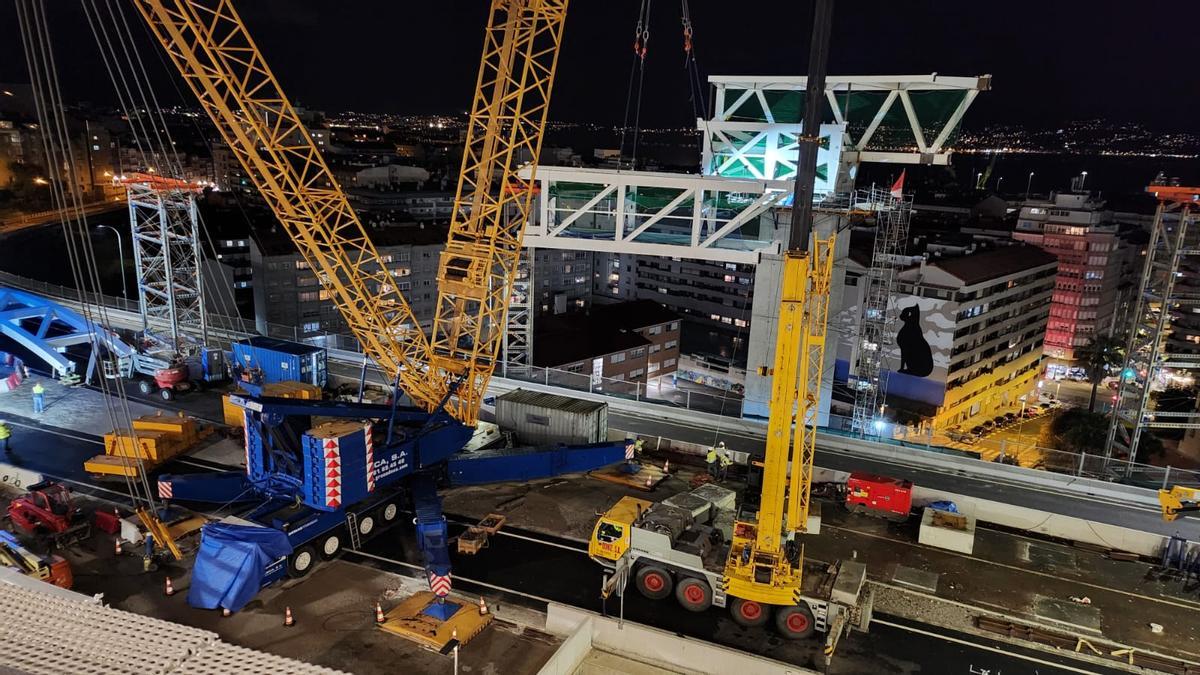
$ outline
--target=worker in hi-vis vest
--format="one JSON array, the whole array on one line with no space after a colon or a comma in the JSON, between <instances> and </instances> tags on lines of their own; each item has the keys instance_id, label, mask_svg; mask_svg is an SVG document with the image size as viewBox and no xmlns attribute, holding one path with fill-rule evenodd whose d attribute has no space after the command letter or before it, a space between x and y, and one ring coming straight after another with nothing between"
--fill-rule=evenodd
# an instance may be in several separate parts
<instances>
[{"instance_id":1,"label":"worker in hi-vis vest","mask_svg":"<svg viewBox=\"0 0 1200 675\"><path fill-rule=\"evenodd\" d=\"M709 475L714 479L718 479L719 463L719 452L724 451L725 445L722 440L717 446L710 448L706 456L706 464Z\"/></svg>"}]
</instances>

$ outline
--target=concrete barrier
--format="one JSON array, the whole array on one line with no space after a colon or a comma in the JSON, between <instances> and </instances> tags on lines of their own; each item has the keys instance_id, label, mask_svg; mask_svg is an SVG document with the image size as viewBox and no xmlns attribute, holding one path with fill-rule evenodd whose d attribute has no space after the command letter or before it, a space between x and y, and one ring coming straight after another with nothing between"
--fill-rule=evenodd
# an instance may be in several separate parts
<instances>
[{"instance_id":1,"label":"concrete barrier","mask_svg":"<svg viewBox=\"0 0 1200 675\"><path fill-rule=\"evenodd\" d=\"M540 672L545 675L566 675L574 671L592 649L598 650L669 671L719 675L734 673L738 675L815 675L816 671L708 643L627 621L619 625L617 620L573 607L550 602L547 612L546 631L568 637L560 649L561 661L557 653Z\"/></svg>"},{"instance_id":2,"label":"concrete barrier","mask_svg":"<svg viewBox=\"0 0 1200 675\"><path fill-rule=\"evenodd\" d=\"M24 491L30 485L43 481L45 477L39 473L5 463L0 463L0 484Z\"/></svg>"}]
</instances>

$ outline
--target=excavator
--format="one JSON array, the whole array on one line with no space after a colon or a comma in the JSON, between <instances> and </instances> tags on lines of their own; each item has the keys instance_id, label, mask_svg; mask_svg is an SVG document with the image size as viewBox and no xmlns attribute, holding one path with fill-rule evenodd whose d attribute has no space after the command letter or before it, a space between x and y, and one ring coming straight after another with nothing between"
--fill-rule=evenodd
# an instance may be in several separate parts
<instances>
[{"instance_id":1,"label":"excavator","mask_svg":"<svg viewBox=\"0 0 1200 675\"><path fill-rule=\"evenodd\" d=\"M417 534L431 590L442 600L451 592L447 528L434 482L438 468L468 440L501 349L512 286L533 193L517 176L519 157L539 158L568 0L492 0L447 243L439 261L437 304L431 335L424 333L399 289L392 269L381 256L230 0L134 0L134 5L337 309L367 356L411 400L412 406L377 406L233 397L246 411L247 475L256 490L273 501L252 519L293 535L300 525L293 517L297 503L307 507L305 523L343 522L353 544L375 521L395 519L397 505L393 499L370 499L385 488L404 485L416 512ZM331 530L318 541L302 543L287 560L287 573L303 574L316 555L333 555L341 545ZM319 431L304 426L316 415L341 418ZM305 456L280 451L290 438L292 451L303 441ZM177 498L183 485L165 484L167 493ZM224 487L232 493L247 486L234 481ZM350 510L351 501L371 508Z\"/></svg>"}]
</instances>

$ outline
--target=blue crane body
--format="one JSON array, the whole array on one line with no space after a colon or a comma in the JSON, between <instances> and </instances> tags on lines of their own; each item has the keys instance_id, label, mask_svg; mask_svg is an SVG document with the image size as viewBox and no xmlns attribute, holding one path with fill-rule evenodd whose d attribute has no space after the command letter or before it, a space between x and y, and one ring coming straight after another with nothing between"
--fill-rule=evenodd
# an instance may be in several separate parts
<instances>
[{"instance_id":1,"label":"blue crane body","mask_svg":"<svg viewBox=\"0 0 1200 675\"><path fill-rule=\"evenodd\" d=\"M396 520L401 508L411 503L415 518L417 540L428 579L449 578L451 565L447 549L448 531L437 490L438 481L446 474L447 460L464 446L474 432L440 408L432 413L411 407L234 395L230 400L244 409L246 471L159 476L159 496L185 501L250 504L245 513L205 526L188 601L199 607L239 609L261 588L286 576L301 577L309 571L318 556L333 558L347 541L355 543ZM583 470L620 462L625 456L625 441L556 448L574 455L566 470ZM517 472L530 476L547 475L549 464L541 452L512 453L508 467L496 467L496 481ZM313 417L332 418L313 426Z\"/></svg>"}]
</instances>

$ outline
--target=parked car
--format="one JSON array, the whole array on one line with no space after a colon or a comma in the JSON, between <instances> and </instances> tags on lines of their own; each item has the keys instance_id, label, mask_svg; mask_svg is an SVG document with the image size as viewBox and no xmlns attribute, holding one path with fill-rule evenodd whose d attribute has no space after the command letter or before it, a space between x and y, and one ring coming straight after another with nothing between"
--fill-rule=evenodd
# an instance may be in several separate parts
<instances>
[{"instance_id":1,"label":"parked car","mask_svg":"<svg viewBox=\"0 0 1200 675\"><path fill-rule=\"evenodd\" d=\"M1036 406L1032 406L1024 409L1022 415L1026 418L1033 418L1041 415L1045 411L1041 408Z\"/></svg>"},{"instance_id":2,"label":"parked car","mask_svg":"<svg viewBox=\"0 0 1200 675\"><path fill-rule=\"evenodd\" d=\"M981 426L986 430L991 430L997 426L994 420L988 420L983 422Z\"/></svg>"},{"instance_id":3,"label":"parked car","mask_svg":"<svg viewBox=\"0 0 1200 675\"><path fill-rule=\"evenodd\" d=\"M976 435L960 431L948 431L947 434L948 438L952 441L961 443L971 445L977 442L978 438Z\"/></svg>"},{"instance_id":4,"label":"parked car","mask_svg":"<svg viewBox=\"0 0 1200 675\"><path fill-rule=\"evenodd\" d=\"M1004 416L1009 423L1013 422L1017 420L1019 416L1017 413L1010 412L1005 414Z\"/></svg>"},{"instance_id":5,"label":"parked car","mask_svg":"<svg viewBox=\"0 0 1200 675\"><path fill-rule=\"evenodd\" d=\"M1009 421L1004 415L999 415L994 417L992 421L994 422L997 427L1002 427L1006 425Z\"/></svg>"},{"instance_id":6,"label":"parked car","mask_svg":"<svg viewBox=\"0 0 1200 675\"><path fill-rule=\"evenodd\" d=\"M977 438L985 434L988 430L987 428L981 425L977 425L970 430L970 434L974 435Z\"/></svg>"}]
</instances>

